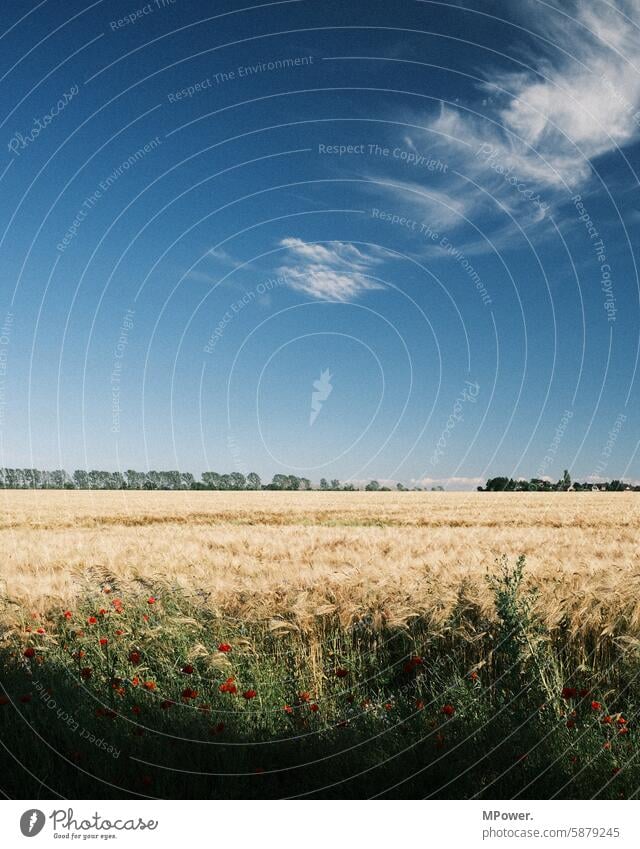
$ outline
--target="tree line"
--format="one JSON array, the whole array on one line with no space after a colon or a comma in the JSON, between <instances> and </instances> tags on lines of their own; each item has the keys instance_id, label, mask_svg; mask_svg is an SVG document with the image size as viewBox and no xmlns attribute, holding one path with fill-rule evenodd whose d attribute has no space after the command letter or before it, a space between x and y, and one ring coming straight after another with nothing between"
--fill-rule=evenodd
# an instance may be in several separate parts
<instances>
[{"instance_id":1,"label":"tree line","mask_svg":"<svg viewBox=\"0 0 640 849\"><path fill-rule=\"evenodd\" d=\"M596 483L572 481L569 471L565 470L562 477L556 482L539 478L523 479L515 479L504 476L489 478L486 483L485 487L478 486L477 491L536 491L545 492L568 491L591 491L595 489L599 491L640 491L640 486L627 483L621 480L615 479L605 482Z\"/></svg>"},{"instance_id":2,"label":"tree line","mask_svg":"<svg viewBox=\"0 0 640 849\"><path fill-rule=\"evenodd\" d=\"M241 491L274 490L303 491L318 488L324 491L355 491L359 488L350 483L342 484L338 479L321 479L318 487L314 487L308 478L282 474L275 474L270 483L263 484L259 475L253 471L246 475L239 472L221 474L213 471L203 472L199 480L192 474L175 470L142 472L134 470L119 472L96 470L76 470L71 475L64 470L47 471L31 468L0 468L0 488L13 489L143 490L161 490L166 491L189 490L218 490ZM368 491L390 491L390 488L373 479L363 488ZM408 491L401 483L394 488L399 491Z\"/></svg>"}]
</instances>

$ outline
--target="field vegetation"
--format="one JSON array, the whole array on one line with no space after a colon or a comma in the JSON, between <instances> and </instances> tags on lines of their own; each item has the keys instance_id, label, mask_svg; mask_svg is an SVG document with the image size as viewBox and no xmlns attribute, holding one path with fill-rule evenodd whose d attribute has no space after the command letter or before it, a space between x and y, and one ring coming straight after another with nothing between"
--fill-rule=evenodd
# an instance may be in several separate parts
<instances>
[{"instance_id":1,"label":"field vegetation","mask_svg":"<svg viewBox=\"0 0 640 849\"><path fill-rule=\"evenodd\" d=\"M640 785L637 724L640 629L639 508L634 493L591 493L75 492L4 492L0 530L3 546L0 594L2 688L0 692L0 787L11 797L42 796L278 797L282 796L471 798L635 796Z\"/></svg>"}]
</instances>

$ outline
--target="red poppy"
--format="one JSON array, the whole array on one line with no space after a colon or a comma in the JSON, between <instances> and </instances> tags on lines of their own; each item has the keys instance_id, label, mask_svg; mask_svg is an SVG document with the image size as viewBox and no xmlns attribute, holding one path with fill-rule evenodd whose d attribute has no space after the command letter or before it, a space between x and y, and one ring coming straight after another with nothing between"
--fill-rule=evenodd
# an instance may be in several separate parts
<instances>
[{"instance_id":1,"label":"red poppy","mask_svg":"<svg viewBox=\"0 0 640 849\"><path fill-rule=\"evenodd\" d=\"M81 660L85 655L86 653L83 651L76 651L78 652L74 653L73 658L77 660Z\"/></svg>"},{"instance_id":2,"label":"red poppy","mask_svg":"<svg viewBox=\"0 0 640 849\"><path fill-rule=\"evenodd\" d=\"M182 691L181 695L183 699L187 700L196 698L198 694L196 690L191 688L186 688Z\"/></svg>"},{"instance_id":3,"label":"red poppy","mask_svg":"<svg viewBox=\"0 0 640 849\"><path fill-rule=\"evenodd\" d=\"M90 667L85 667L81 669L80 674L83 679L86 680L90 679L92 675L92 671Z\"/></svg>"},{"instance_id":4,"label":"red poppy","mask_svg":"<svg viewBox=\"0 0 640 849\"><path fill-rule=\"evenodd\" d=\"M336 677L341 678L345 678L348 674L348 670L345 668L337 668L335 671Z\"/></svg>"},{"instance_id":5,"label":"red poppy","mask_svg":"<svg viewBox=\"0 0 640 849\"><path fill-rule=\"evenodd\" d=\"M87 620L88 624L92 625L97 623L97 619L95 616L91 616L87 618Z\"/></svg>"},{"instance_id":6,"label":"red poppy","mask_svg":"<svg viewBox=\"0 0 640 849\"><path fill-rule=\"evenodd\" d=\"M117 636L122 636L124 632L120 629L116 629L115 634Z\"/></svg>"},{"instance_id":7,"label":"red poppy","mask_svg":"<svg viewBox=\"0 0 640 849\"><path fill-rule=\"evenodd\" d=\"M234 677L229 677L224 683L220 685L219 690L222 693L236 694L238 692L237 687L234 682Z\"/></svg>"},{"instance_id":8,"label":"red poppy","mask_svg":"<svg viewBox=\"0 0 640 849\"><path fill-rule=\"evenodd\" d=\"M154 597L150 597L147 599L147 603L150 605L152 605L156 603L156 598Z\"/></svg>"},{"instance_id":9,"label":"red poppy","mask_svg":"<svg viewBox=\"0 0 640 849\"><path fill-rule=\"evenodd\" d=\"M622 716L619 716L616 721L619 725L623 725L627 724L627 720Z\"/></svg>"},{"instance_id":10,"label":"red poppy","mask_svg":"<svg viewBox=\"0 0 640 849\"><path fill-rule=\"evenodd\" d=\"M385 709L385 710L390 711L393 709L393 704L389 702L384 705Z\"/></svg>"},{"instance_id":11,"label":"red poppy","mask_svg":"<svg viewBox=\"0 0 640 849\"><path fill-rule=\"evenodd\" d=\"M478 680L479 676L477 671L472 671L469 676L470 680L474 681L474 682Z\"/></svg>"},{"instance_id":12,"label":"red poppy","mask_svg":"<svg viewBox=\"0 0 640 849\"><path fill-rule=\"evenodd\" d=\"M32 698L31 694L25 694L20 697L20 702L23 703L28 703L30 702Z\"/></svg>"},{"instance_id":13,"label":"red poppy","mask_svg":"<svg viewBox=\"0 0 640 849\"><path fill-rule=\"evenodd\" d=\"M288 714L292 714L294 713L294 709L290 706L291 705L285 704L283 708L284 712Z\"/></svg>"},{"instance_id":14,"label":"red poppy","mask_svg":"<svg viewBox=\"0 0 640 849\"><path fill-rule=\"evenodd\" d=\"M315 713L319 711L319 705L315 703L309 705L309 707L311 711Z\"/></svg>"},{"instance_id":15,"label":"red poppy","mask_svg":"<svg viewBox=\"0 0 640 849\"><path fill-rule=\"evenodd\" d=\"M230 644L226 643L220 643L218 647L219 652L226 653L230 652L232 650L232 646Z\"/></svg>"},{"instance_id":16,"label":"red poppy","mask_svg":"<svg viewBox=\"0 0 640 849\"><path fill-rule=\"evenodd\" d=\"M576 698L577 694L577 689L574 687L563 687L561 694L563 699L567 700Z\"/></svg>"},{"instance_id":17,"label":"red poppy","mask_svg":"<svg viewBox=\"0 0 640 849\"><path fill-rule=\"evenodd\" d=\"M122 600L118 598L117 598L112 601L113 608L121 608L123 604Z\"/></svg>"},{"instance_id":18,"label":"red poppy","mask_svg":"<svg viewBox=\"0 0 640 849\"><path fill-rule=\"evenodd\" d=\"M45 634L45 630L43 627L39 627L36 632L37 633L41 635Z\"/></svg>"},{"instance_id":19,"label":"red poppy","mask_svg":"<svg viewBox=\"0 0 640 849\"><path fill-rule=\"evenodd\" d=\"M187 664L182 667L182 672L185 674L191 674L194 672L194 668L191 664Z\"/></svg>"},{"instance_id":20,"label":"red poppy","mask_svg":"<svg viewBox=\"0 0 640 849\"><path fill-rule=\"evenodd\" d=\"M606 715L601 720L603 724L611 724L612 720L611 716L610 715Z\"/></svg>"},{"instance_id":21,"label":"red poppy","mask_svg":"<svg viewBox=\"0 0 640 849\"><path fill-rule=\"evenodd\" d=\"M140 681L139 677L138 676L134 676L131 681L131 685L134 687L136 687L139 685Z\"/></svg>"},{"instance_id":22,"label":"red poppy","mask_svg":"<svg viewBox=\"0 0 640 849\"><path fill-rule=\"evenodd\" d=\"M211 728L211 733L214 734L219 734L223 732L225 727L224 723L220 722Z\"/></svg>"},{"instance_id":23,"label":"red poppy","mask_svg":"<svg viewBox=\"0 0 640 849\"><path fill-rule=\"evenodd\" d=\"M602 709L602 705L600 702L596 701L592 701L591 703L591 707L594 711L598 711Z\"/></svg>"},{"instance_id":24,"label":"red poppy","mask_svg":"<svg viewBox=\"0 0 640 849\"><path fill-rule=\"evenodd\" d=\"M575 724L576 725L574 720L569 720L568 722L567 720L566 726L568 729L572 729L575 728Z\"/></svg>"},{"instance_id":25,"label":"red poppy","mask_svg":"<svg viewBox=\"0 0 640 849\"><path fill-rule=\"evenodd\" d=\"M72 612L68 610L63 613L64 618L69 619L73 618L72 617Z\"/></svg>"},{"instance_id":26,"label":"red poppy","mask_svg":"<svg viewBox=\"0 0 640 849\"><path fill-rule=\"evenodd\" d=\"M29 647L24 650L24 657L29 658L29 659L34 657L35 655L35 650L33 647Z\"/></svg>"},{"instance_id":27,"label":"red poppy","mask_svg":"<svg viewBox=\"0 0 640 849\"><path fill-rule=\"evenodd\" d=\"M142 617L145 622L148 622L149 620L149 618L147 614L143 614L143 616Z\"/></svg>"},{"instance_id":28,"label":"red poppy","mask_svg":"<svg viewBox=\"0 0 640 849\"><path fill-rule=\"evenodd\" d=\"M102 608L98 611L99 615L103 616L107 614L108 611L106 609Z\"/></svg>"},{"instance_id":29,"label":"red poppy","mask_svg":"<svg viewBox=\"0 0 640 849\"><path fill-rule=\"evenodd\" d=\"M141 709L140 706L136 705L135 705L133 706L132 706L131 710L133 714L138 715L141 713Z\"/></svg>"},{"instance_id":30,"label":"red poppy","mask_svg":"<svg viewBox=\"0 0 640 849\"><path fill-rule=\"evenodd\" d=\"M166 710L170 709L175 703L173 700L163 700L160 705L161 709Z\"/></svg>"},{"instance_id":31,"label":"red poppy","mask_svg":"<svg viewBox=\"0 0 640 849\"><path fill-rule=\"evenodd\" d=\"M606 741L603 745L603 749L608 750L612 749L611 748L611 744L610 741Z\"/></svg>"},{"instance_id":32,"label":"red poppy","mask_svg":"<svg viewBox=\"0 0 640 849\"><path fill-rule=\"evenodd\" d=\"M300 693L299 694L299 698L301 702L309 702L311 698L311 696L309 692L304 691Z\"/></svg>"},{"instance_id":33,"label":"red poppy","mask_svg":"<svg viewBox=\"0 0 640 849\"><path fill-rule=\"evenodd\" d=\"M136 651L131 651L129 654L129 661L134 664L136 664L140 663L141 657L141 656L140 652Z\"/></svg>"},{"instance_id":34,"label":"red poppy","mask_svg":"<svg viewBox=\"0 0 640 849\"><path fill-rule=\"evenodd\" d=\"M421 699L417 699L416 702L416 707L419 711L420 710L424 709L425 705L425 701Z\"/></svg>"},{"instance_id":35,"label":"red poppy","mask_svg":"<svg viewBox=\"0 0 640 849\"><path fill-rule=\"evenodd\" d=\"M625 726L624 726L619 729L619 734L623 735L629 733L629 728Z\"/></svg>"},{"instance_id":36,"label":"red poppy","mask_svg":"<svg viewBox=\"0 0 640 849\"><path fill-rule=\"evenodd\" d=\"M107 586L106 585L103 589L103 593L106 594L110 594L111 592L111 587Z\"/></svg>"},{"instance_id":37,"label":"red poppy","mask_svg":"<svg viewBox=\"0 0 640 849\"><path fill-rule=\"evenodd\" d=\"M143 687L148 690L151 691L155 690L157 687L156 682L152 681L146 681L143 683Z\"/></svg>"},{"instance_id":38,"label":"red poppy","mask_svg":"<svg viewBox=\"0 0 640 849\"><path fill-rule=\"evenodd\" d=\"M450 717L454 715L456 710L454 706L450 704L446 704L442 707L441 712L447 716Z\"/></svg>"},{"instance_id":39,"label":"red poppy","mask_svg":"<svg viewBox=\"0 0 640 849\"><path fill-rule=\"evenodd\" d=\"M108 643L108 639L105 637L103 637L99 639L99 642L101 646L106 646Z\"/></svg>"},{"instance_id":40,"label":"red poppy","mask_svg":"<svg viewBox=\"0 0 640 849\"><path fill-rule=\"evenodd\" d=\"M247 700L251 700L257 696L257 691L253 689L248 689L242 693L243 698Z\"/></svg>"}]
</instances>

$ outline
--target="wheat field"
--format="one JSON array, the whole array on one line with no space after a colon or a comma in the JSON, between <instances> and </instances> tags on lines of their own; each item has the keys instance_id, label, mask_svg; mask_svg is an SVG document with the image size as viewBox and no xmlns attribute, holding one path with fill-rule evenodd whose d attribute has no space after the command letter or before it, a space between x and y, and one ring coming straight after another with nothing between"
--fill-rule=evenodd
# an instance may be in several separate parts
<instances>
[{"instance_id":1,"label":"wheat field","mask_svg":"<svg viewBox=\"0 0 640 849\"><path fill-rule=\"evenodd\" d=\"M284 616L309 629L325 616L337 617L345 627L365 616L382 626L395 627L421 616L435 632L445 625L455 607L467 612L471 629L478 617L491 616L492 598L485 578L499 557L526 556L528 582L538 588L537 612L551 631L562 626L566 638L580 642L591 637L640 638L640 501L634 493L535 493L113 492L3 492L2 497L0 594L23 609L45 611L72 604L78 596L106 582L121 591L151 587L157 592L180 588L222 615L255 619Z\"/></svg>"}]
</instances>

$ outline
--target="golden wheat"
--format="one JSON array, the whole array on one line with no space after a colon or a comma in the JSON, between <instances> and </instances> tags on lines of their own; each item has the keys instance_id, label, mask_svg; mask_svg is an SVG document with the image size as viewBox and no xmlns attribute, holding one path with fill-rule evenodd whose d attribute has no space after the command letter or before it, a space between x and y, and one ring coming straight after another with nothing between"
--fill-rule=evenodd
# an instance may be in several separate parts
<instances>
[{"instance_id":1,"label":"golden wheat","mask_svg":"<svg viewBox=\"0 0 640 849\"><path fill-rule=\"evenodd\" d=\"M346 626L363 617L379 625L400 626L419 615L435 633L445 628L455 607L460 624L472 635L475 624L492 615L492 597L484 577L500 556L526 555L528 580L539 588L538 612L551 630L562 627L569 638L581 643L589 639L640 638L640 499L634 494L577 493L529 494L449 493L101 492L4 492L0 534L4 556L0 576L0 593L18 610L40 610L69 606L89 588L111 583L121 592L179 588L221 615L282 620L307 630L329 615Z\"/></svg>"}]
</instances>

